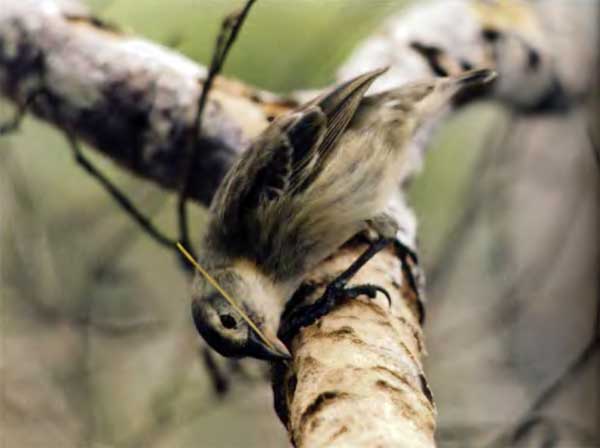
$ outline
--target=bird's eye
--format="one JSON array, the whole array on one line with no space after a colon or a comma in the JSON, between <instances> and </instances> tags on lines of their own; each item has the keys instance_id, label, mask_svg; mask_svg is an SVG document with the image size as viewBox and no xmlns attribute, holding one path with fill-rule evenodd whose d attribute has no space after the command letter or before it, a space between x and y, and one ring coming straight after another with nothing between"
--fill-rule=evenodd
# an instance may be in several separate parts
<instances>
[{"instance_id":1,"label":"bird's eye","mask_svg":"<svg viewBox=\"0 0 600 448\"><path fill-rule=\"evenodd\" d=\"M237 324L235 319L230 315L229 314L219 315L221 323L226 329L231 329L236 328Z\"/></svg>"}]
</instances>

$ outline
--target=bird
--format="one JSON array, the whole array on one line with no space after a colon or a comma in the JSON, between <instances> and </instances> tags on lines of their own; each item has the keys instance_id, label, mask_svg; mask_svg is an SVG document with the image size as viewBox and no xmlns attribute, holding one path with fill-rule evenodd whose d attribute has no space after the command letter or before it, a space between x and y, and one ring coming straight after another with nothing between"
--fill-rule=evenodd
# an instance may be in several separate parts
<instances>
[{"instance_id":1,"label":"bird","mask_svg":"<svg viewBox=\"0 0 600 448\"><path fill-rule=\"evenodd\" d=\"M495 78L495 71L488 69L472 70L456 76L425 79L370 96L364 96L372 83L388 69L384 68L368 72L342 83L291 111L275 118L236 160L217 189L210 207L210 215L199 260L195 261L182 245L178 245L198 271L191 285L191 312L196 329L210 346L223 356L236 358L249 357L275 362L289 360L292 354L278 335L282 310L307 273L352 237L369 227L380 236L351 266L328 286L323 297L313 305L301 308L303 314L294 317L286 334L310 324L330 310L338 297L365 295L372 298L378 291L388 295L384 289L373 285L346 286L352 275L395 236L395 222L385 214L385 208L398 183L398 173L407 159L407 149L412 138L421 126L467 89L487 84Z\"/></svg>"}]
</instances>

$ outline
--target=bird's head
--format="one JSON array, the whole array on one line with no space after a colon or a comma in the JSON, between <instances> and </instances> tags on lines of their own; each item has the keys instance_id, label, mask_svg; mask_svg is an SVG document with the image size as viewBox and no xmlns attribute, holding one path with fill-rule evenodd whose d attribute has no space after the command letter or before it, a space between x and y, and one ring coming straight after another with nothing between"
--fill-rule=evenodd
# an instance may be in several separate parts
<instances>
[{"instance_id":1,"label":"bird's head","mask_svg":"<svg viewBox=\"0 0 600 448\"><path fill-rule=\"evenodd\" d=\"M290 352L276 336L277 327L279 323L277 302L280 300L271 282L248 263L233 263L227 266L203 268L194 261L194 265L198 271L192 286L192 314L195 325L198 331L209 345L223 356L236 358L249 357L271 361L291 359Z\"/></svg>"}]
</instances>

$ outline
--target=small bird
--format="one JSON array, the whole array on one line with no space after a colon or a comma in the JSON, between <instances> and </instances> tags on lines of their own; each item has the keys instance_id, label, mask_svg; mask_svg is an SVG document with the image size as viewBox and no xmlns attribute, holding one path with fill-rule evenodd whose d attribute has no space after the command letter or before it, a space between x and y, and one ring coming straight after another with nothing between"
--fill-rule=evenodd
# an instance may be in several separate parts
<instances>
[{"instance_id":1,"label":"small bird","mask_svg":"<svg viewBox=\"0 0 600 448\"><path fill-rule=\"evenodd\" d=\"M228 172L217 191L211 205L211 215L199 263L192 261L198 270L192 286L192 316L197 329L211 347L226 357L252 357L271 361L289 359L291 353L277 335L282 311L286 302L300 285L306 273L353 236L370 226L382 237L327 289L327 296L294 320L294 327L307 325L326 313L340 295L355 297L362 294L372 297L379 291L387 294L384 289L371 285L344 287L353 274L395 235L394 222L385 216L385 206L397 185L399 172L407 157L408 144L419 127L443 108L456 94L491 81L496 73L487 69L469 71L459 76L424 80L371 96L364 96L373 81L387 69L368 72L343 83L294 110L275 119L238 159Z\"/></svg>"}]
</instances>

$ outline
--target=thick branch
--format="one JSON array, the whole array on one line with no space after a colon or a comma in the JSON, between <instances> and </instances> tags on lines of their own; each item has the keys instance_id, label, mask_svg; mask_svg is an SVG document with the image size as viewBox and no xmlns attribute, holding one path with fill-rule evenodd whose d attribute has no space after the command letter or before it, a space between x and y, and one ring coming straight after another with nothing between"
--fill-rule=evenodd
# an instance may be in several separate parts
<instances>
[{"instance_id":1,"label":"thick branch","mask_svg":"<svg viewBox=\"0 0 600 448\"><path fill-rule=\"evenodd\" d=\"M261 131L272 116L295 105L240 83L219 78L209 96L202 128L203 139L196 143L189 136L193 129L205 69L182 56L163 47L125 34L56 0L5 0L0 15L0 93L22 106L31 101L29 108L35 115L62 128L67 128L124 167L169 189L177 189L184 171L185 154L191 144L201 154L192 170L195 175L189 190L190 197L206 204L237 153L246 145L247 141ZM415 78L456 72L470 66L495 66L502 75L493 95L521 108L536 108L547 104L556 92L552 55L544 45L538 25L506 30L505 21L492 19L503 11L475 8L469 0L421 6L392 18L382 26L382 31L365 41L339 72L341 78L347 78L367 69L390 64L392 69L375 85L376 90L394 86ZM537 19L525 7L521 7L525 23L529 25ZM411 164L412 170L420 164L418 155ZM447 23L462 23L461 27L447 27ZM425 145L420 141L416 144L421 152Z\"/></svg>"},{"instance_id":2,"label":"thick branch","mask_svg":"<svg viewBox=\"0 0 600 448\"><path fill-rule=\"evenodd\" d=\"M422 357L425 353L417 298L402 275L400 262L390 250L376 256L353 280L356 284L373 283L383 287L391 294L392 306L382 294L372 301L365 299L349 300L311 327L303 329L293 342L294 359L292 365L275 371L274 384L276 407L280 416L287 426L295 447L332 447L397 446L432 447L435 427L435 406L422 368ZM322 285L332 276L345 269L364 249L364 245L354 244L341 249L334 258L326 261L309 276L309 281Z\"/></svg>"},{"instance_id":3,"label":"thick branch","mask_svg":"<svg viewBox=\"0 0 600 448\"><path fill-rule=\"evenodd\" d=\"M0 92L21 106L33 98L29 108L35 115L64 129L70 129L95 148L138 175L145 177L169 189L176 189L180 183L186 151L195 140L188 137L193 130L205 70L184 57L158 45L119 32L77 11L62 9L55 1L5 0L0 11ZM278 105L274 97L236 82L218 78L210 94L204 113L201 139L193 150L202 152L192 170L194 174L189 191L190 198L208 203L222 177L236 155L248 141L265 127L271 115L287 107Z\"/></svg>"},{"instance_id":4,"label":"thick branch","mask_svg":"<svg viewBox=\"0 0 600 448\"><path fill-rule=\"evenodd\" d=\"M31 101L29 108L35 115L64 129L68 128L95 148L138 175L171 189L177 189L182 176L186 153L193 140L188 138L193 129L205 69L182 56L163 47L123 33L58 0L5 0L0 11L0 93L22 106ZM347 78L368 69L389 64L392 70L375 85L377 89L395 86L415 78L456 72L470 66L495 66L502 76L493 94L511 104L525 109L547 105L555 91L552 54L544 47L538 26L506 30L505 21L493 22L499 11L474 8L470 1L454 1L416 7L414 11L391 18L372 38L366 40L339 72L339 78ZM210 94L203 121L202 138L193 150L202 153L192 170L195 175L189 193L191 198L208 203L222 176L247 141L261 131L272 116L295 105L238 82L219 78ZM525 23L535 22L535 17L527 17ZM413 168L418 166L419 157L415 157ZM444 25L461 22L461 27ZM421 151L425 145L419 141L417 145Z\"/></svg>"},{"instance_id":5,"label":"thick branch","mask_svg":"<svg viewBox=\"0 0 600 448\"><path fill-rule=\"evenodd\" d=\"M420 325L415 313L415 302L398 262L391 253L385 253L367 265L354 282L382 285L393 294L393 307L388 309L384 301L349 301L311 327L303 330L293 342L294 361L289 367L276 371L274 385L277 408L295 446L301 447L368 446L434 446L435 408L422 368L421 359L425 352ZM392 67L374 86L374 90L383 90L411 80L433 75L454 74L469 67L492 66L498 71L500 80L488 94L522 113L540 113L563 112L581 93L586 82L584 73L578 80L563 78L555 65L554 55L548 46L538 12L526 2L490 2L479 8L477 2L453 1L422 5L388 20L374 36L363 43L339 72L342 79L387 64ZM348 265L361 252L359 247L339 252L308 277L320 283ZM399 178L404 179L418 171L432 128L427 126L413 143L409 160ZM405 229L404 239L413 242L416 236L415 223L410 212L400 207L397 217L400 228ZM507 22L505 16L521 18L514 22Z\"/></svg>"},{"instance_id":6,"label":"thick branch","mask_svg":"<svg viewBox=\"0 0 600 448\"><path fill-rule=\"evenodd\" d=\"M177 188L190 139L204 70L186 59L162 47L122 34L87 17L80 11L65 11L51 0L4 0L0 16L0 92L21 106L35 95L30 108L37 116L74 132L124 167L167 188ZM420 362L424 351L415 303L395 256L385 252L372 261L356 280L382 285L392 294L393 306L390 310L382 298L374 302L350 301L300 333L293 342L294 362L281 372L274 387L278 408L296 446L433 446L435 411ZM339 72L342 79L387 63L393 67L375 88L381 89L424 76L453 73L471 66L494 66L500 73L500 81L492 93L512 106L528 112L556 108L560 103L560 87L566 79L554 71L554 55L547 45L532 8L517 0L510 2L479 2L489 7L474 7L470 1L435 2L389 20L376 35L368 40ZM264 128L269 117L288 107L268 95L235 82L219 79L210 95L203 119L202 140L194 150L201 152L189 196L207 204L225 171L246 142ZM308 277L321 283L346 266L360 251L360 247L346 247ZM418 170L427 137L416 140L401 179ZM403 209L397 220L412 246L415 238L415 223L411 213ZM568 92L574 97L585 83L570 82ZM521 18L513 28L505 16Z\"/></svg>"}]
</instances>

